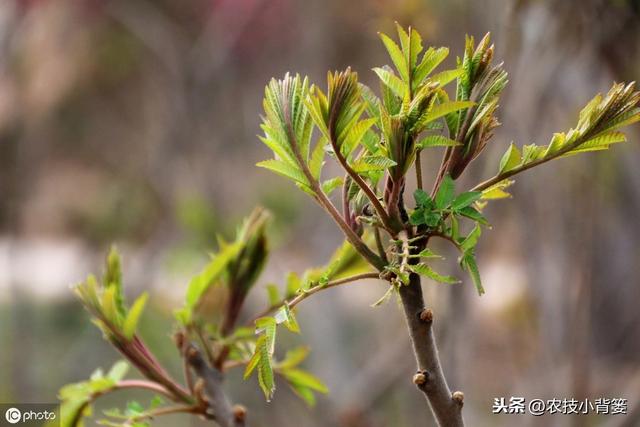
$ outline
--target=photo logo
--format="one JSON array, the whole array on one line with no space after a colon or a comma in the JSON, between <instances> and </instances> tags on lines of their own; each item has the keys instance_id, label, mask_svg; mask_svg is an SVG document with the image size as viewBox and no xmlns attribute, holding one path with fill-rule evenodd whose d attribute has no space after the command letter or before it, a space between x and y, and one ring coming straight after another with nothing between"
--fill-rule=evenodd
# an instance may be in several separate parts
<instances>
[{"instance_id":1,"label":"photo logo","mask_svg":"<svg viewBox=\"0 0 640 427\"><path fill-rule=\"evenodd\" d=\"M8 423L13 424L20 422L21 418L22 415L20 410L14 407L7 409L5 413L5 418Z\"/></svg>"}]
</instances>

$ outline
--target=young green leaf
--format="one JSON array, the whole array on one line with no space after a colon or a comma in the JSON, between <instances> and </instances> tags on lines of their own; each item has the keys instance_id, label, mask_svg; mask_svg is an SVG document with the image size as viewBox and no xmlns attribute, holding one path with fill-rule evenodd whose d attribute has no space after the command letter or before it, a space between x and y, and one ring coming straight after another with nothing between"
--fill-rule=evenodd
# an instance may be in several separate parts
<instances>
[{"instance_id":1,"label":"young green leaf","mask_svg":"<svg viewBox=\"0 0 640 427\"><path fill-rule=\"evenodd\" d=\"M407 85L391 71L385 68L374 68L373 70L378 76L383 83L397 96L402 99L407 95L408 89Z\"/></svg>"},{"instance_id":2,"label":"young green leaf","mask_svg":"<svg viewBox=\"0 0 640 427\"><path fill-rule=\"evenodd\" d=\"M449 206L453 200L455 193L455 185L453 179L447 174L443 179L437 193L436 192L435 201L436 207L439 209L443 209Z\"/></svg>"},{"instance_id":3,"label":"young green leaf","mask_svg":"<svg viewBox=\"0 0 640 427\"><path fill-rule=\"evenodd\" d=\"M429 147L444 146L454 146L461 145L456 141L448 138L441 135L430 135L420 140L416 143L416 147L420 149L424 149Z\"/></svg>"},{"instance_id":4,"label":"young green leaf","mask_svg":"<svg viewBox=\"0 0 640 427\"><path fill-rule=\"evenodd\" d=\"M215 255L208 265L204 269L204 270L193 278L189 283L186 295L186 304L187 308L192 309L196 307L200 299L206 292L216 281L223 273L227 264L233 260L241 248L241 242L236 242L222 248L219 253Z\"/></svg>"},{"instance_id":5,"label":"young green leaf","mask_svg":"<svg viewBox=\"0 0 640 427\"><path fill-rule=\"evenodd\" d=\"M407 63L405 58L399 46L389 37L383 33L379 33L379 35L389 54L389 55L397 69L401 77L404 81L408 81L409 75L409 71L407 67Z\"/></svg>"},{"instance_id":6,"label":"young green leaf","mask_svg":"<svg viewBox=\"0 0 640 427\"><path fill-rule=\"evenodd\" d=\"M454 210L458 210L469 206L476 201L481 198L482 194L481 192L472 191L468 192L462 193L455 198L451 204L451 208Z\"/></svg>"},{"instance_id":7,"label":"young green leaf","mask_svg":"<svg viewBox=\"0 0 640 427\"><path fill-rule=\"evenodd\" d=\"M470 101L452 101L437 105L428 112L424 118L420 119L425 122L430 122L451 113L465 109L475 105L475 103Z\"/></svg>"},{"instance_id":8,"label":"young green leaf","mask_svg":"<svg viewBox=\"0 0 640 427\"><path fill-rule=\"evenodd\" d=\"M442 258L442 256L437 254L430 249L428 248L426 248L419 253L418 252L417 257L424 258Z\"/></svg>"},{"instance_id":9,"label":"young green leaf","mask_svg":"<svg viewBox=\"0 0 640 427\"><path fill-rule=\"evenodd\" d=\"M409 268L415 273L432 279L438 282L443 283L451 284L460 283L459 279L452 276L448 276L442 275L436 272L430 267L427 264L422 263L414 265L410 265Z\"/></svg>"},{"instance_id":10,"label":"young green leaf","mask_svg":"<svg viewBox=\"0 0 640 427\"><path fill-rule=\"evenodd\" d=\"M463 252L467 252L473 249L477 244L481 234L481 229L477 223L469 234L465 239L460 245L460 247Z\"/></svg>"},{"instance_id":11,"label":"young green leaf","mask_svg":"<svg viewBox=\"0 0 640 427\"><path fill-rule=\"evenodd\" d=\"M287 351L283 360L277 364L277 368L284 370L288 369L293 368L301 364L307 357L310 351L309 347L301 346L302 347L297 347L291 350Z\"/></svg>"},{"instance_id":12,"label":"young green leaf","mask_svg":"<svg viewBox=\"0 0 640 427\"><path fill-rule=\"evenodd\" d=\"M484 294L484 289L482 285L478 267L476 261L475 256L473 252L466 252L460 259L460 264L462 268L468 272L476 288L479 295Z\"/></svg>"},{"instance_id":13,"label":"young green leaf","mask_svg":"<svg viewBox=\"0 0 640 427\"><path fill-rule=\"evenodd\" d=\"M457 214L464 216L477 222L483 225L488 226L489 224L485 217L476 209L470 206L468 206L457 210L456 211Z\"/></svg>"},{"instance_id":14,"label":"young green leaf","mask_svg":"<svg viewBox=\"0 0 640 427\"><path fill-rule=\"evenodd\" d=\"M143 311L146 304L148 298L148 294L146 292L139 296L131 307L126 316L122 329L123 335L128 339L132 339L136 331L139 319Z\"/></svg>"},{"instance_id":15,"label":"young green leaf","mask_svg":"<svg viewBox=\"0 0 640 427\"><path fill-rule=\"evenodd\" d=\"M509 171L513 169L521 163L522 157L518 149L513 142L512 142L500 161L499 169L499 173L504 173Z\"/></svg>"},{"instance_id":16,"label":"young green leaf","mask_svg":"<svg viewBox=\"0 0 640 427\"><path fill-rule=\"evenodd\" d=\"M282 371L282 374L296 394L300 396L309 406L315 406L315 400L314 391L325 394L329 391L327 387L323 382L313 375L305 371L293 368L295 369L287 369Z\"/></svg>"}]
</instances>

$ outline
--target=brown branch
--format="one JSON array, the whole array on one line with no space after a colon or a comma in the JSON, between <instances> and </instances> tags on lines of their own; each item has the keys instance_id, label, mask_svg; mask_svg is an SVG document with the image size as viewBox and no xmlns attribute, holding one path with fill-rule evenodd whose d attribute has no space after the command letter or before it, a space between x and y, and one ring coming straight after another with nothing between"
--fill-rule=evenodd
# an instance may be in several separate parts
<instances>
[{"instance_id":1,"label":"brown branch","mask_svg":"<svg viewBox=\"0 0 640 427\"><path fill-rule=\"evenodd\" d=\"M411 273L410 278L410 283L399 287L399 292L418 368L418 372L412 380L425 395L439 426L445 427L463 427L464 423L461 412L463 400L462 392L456 392L452 394L446 380L439 360L438 351L432 326L433 320L433 313L429 310L425 310L420 278L418 275Z\"/></svg>"},{"instance_id":2,"label":"brown branch","mask_svg":"<svg viewBox=\"0 0 640 427\"><path fill-rule=\"evenodd\" d=\"M200 351L193 345L192 343L186 351L186 355L187 361L202 385L200 398L207 407L205 411L206 416L214 420L222 427L246 427L245 420L246 412L242 406L233 406L222 388L223 376L221 372L207 364ZM196 393L201 388L196 384Z\"/></svg>"},{"instance_id":3,"label":"brown branch","mask_svg":"<svg viewBox=\"0 0 640 427\"><path fill-rule=\"evenodd\" d=\"M420 155L422 150L417 150L416 155L415 163L415 167L417 186L418 189L423 190L423 183L422 168Z\"/></svg>"}]
</instances>

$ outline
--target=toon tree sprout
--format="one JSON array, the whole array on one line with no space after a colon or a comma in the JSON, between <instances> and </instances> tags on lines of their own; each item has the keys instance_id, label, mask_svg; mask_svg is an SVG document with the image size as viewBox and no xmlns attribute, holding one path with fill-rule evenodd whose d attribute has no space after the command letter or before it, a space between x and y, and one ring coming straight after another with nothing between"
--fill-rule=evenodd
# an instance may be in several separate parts
<instances>
[{"instance_id":1,"label":"toon tree sprout","mask_svg":"<svg viewBox=\"0 0 640 427\"><path fill-rule=\"evenodd\" d=\"M489 143L498 124L496 116L500 96L507 83L507 73L493 61L494 48L488 34L477 43L467 36L464 53L453 70L435 71L448 54L448 48L424 48L418 31L397 26L399 44L385 34L379 34L395 68L384 66L373 70L380 80L379 95L361 83L353 70L328 73L326 92L297 75L271 81L265 89L262 142L274 152L274 158L257 164L293 181L303 191L310 195L333 219L346 238L325 267L310 269L300 275L290 272L283 289L268 284L269 305L248 324L239 321L245 298L256 282L267 257L266 212L258 208L239 229L233 242L220 241L219 249L206 267L188 285L184 306L176 311L175 343L184 362L184 381L170 377L135 330L148 296L144 293L129 307L124 301L119 257L113 250L108 257L106 272L101 282L91 276L75 290L106 338L129 362L119 362L106 374L99 370L87 381L66 386L60 391L62 427L81 425L95 399L109 392L132 388L148 389L154 396L147 407L133 401L124 411L108 410L102 423L111 426L146 426L154 417L175 413L189 413L209 419L223 427L247 425L246 408L232 404L221 386L225 371L243 366L245 380L255 372L260 387L268 400L274 395L276 374L282 376L297 395L313 406L316 393L328 392L322 381L299 367L309 351L304 347L292 349L282 358L274 357L278 327L300 332L294 313L299 303L320 291L366 279L379 279L388 285L376 306L396 295L400 298L418 367L413 381L424 394L439 426L463 426L463 392L451 392L440 364L433 328L434 313L425 306L420 277L443 283L458 283L458 278L438 273L431 264L439 256L428 247L432 238L445 239L459 251L459 263L481 296L484 292L474 251L487 220L481 212L489 201L505 198L513 176L549 161L585 152L604 150L626 139L619 129L640 120L640 95L632 84L614 84L606 95L596 95L581 111L576 126L566 132L555 133L547 145L510 145L500 160L497 174L466 191L457 192L455 182ZM444 146L444 154L430 191L424 190L421 152ZM344 171L344 176L324 177L322 171L326 158L335 159ZM227 298L213 310L206 303L215 288L227 289ZM405 201L407 174L415 174L417 187L413 192L413 204ZM145 380L124 380L128 363L138 369ZM340 209L330 198L339 188ZM454 81L455 93L451 94L444 88Z\"/></svg>"}]
</instances>

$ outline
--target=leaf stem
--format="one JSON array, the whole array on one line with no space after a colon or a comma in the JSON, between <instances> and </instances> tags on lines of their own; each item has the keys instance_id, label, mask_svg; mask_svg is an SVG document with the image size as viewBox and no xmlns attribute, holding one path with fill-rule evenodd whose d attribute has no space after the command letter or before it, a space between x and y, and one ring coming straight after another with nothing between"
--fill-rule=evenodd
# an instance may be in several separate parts
<instances>
[{"instance_id":1,"label":"leaf stem","mask_svg":"<svg viewBox=\"0 0 640 427\"><path fill-rule=\"evenodd\" d=\"M578 147L590 139L593 135L587 133L573 143L566 146L549 156L522 165L506 172L499 174L476 185L471 191L482 191L498 183L503 180L511 177L517 174L562 156L563 155Z\"/></svg>"},{"instance_id":2,"label":"leaf stem","mask_svg":"<svg viewBox=\"0 0 640 427\"><path fill-rule=\"evenodd\" d=\"M266 316L286 304L291 309L312 295L317 293L323 290L365 279L377 279L381 277L378 272L370 272L368 273L363 273L331 281L324 285L317 285L312 287L306 291L303 292L288 301L284 298L281 302L272 305L253 317L252 322L261 317Z\"/></svg>"},{"instance_id":3,"label":"leaf stem","mask_svg":"<svg viewBox=\"0 0 640 427\"><path fill-rule=\"evenodd\" d=\"M360 175L351 168L346 159L342 154L334 138L332 138L331 143L336 157L341 166L367 197L369 199L381 220L386 230L393 234L390 218L385 209L376 195L368 184L364 181Z\"/></svg>"},{"instance_id":4,"label":"leaf stem","mask_svg":"<svg viewBox=\"0 0 640 427\"><path fill-rule=\"evenodd\" d=\"M421 160L420 156L422 150L417 150L416 152L415 167L417 186L418 189L423 190L423 183Z\"/></svg>"},{"instance_id":5,"label":"leaf stem","mask_svg":"<svg viewBox=\"0 0 640 427\"><path fill-rule=\"evenodd\" d=\"M159 408L152 410L131 418L127 421L135 422L147 419L151 419L155 417L169 415L179 413L199 413L201 409L197 406L190 406L181 405L177 406L172 406Z\"/></svg>"},{"instance_id":6,"label":"leaf stem","mask_svg":"<svg viewBox=\"0 0 640 427\"><path fill-rule=\"evenodd\" d=\"M143 380L122 380L117 382L115 386L111 391L121 390L119 389L137 388L146 389L163 395L173 400L175 398L170 391L163 386L157 383L151 381Z\"/></svg>"},{"instance_id":7,"label":"leaf stem","mask_svg":"<svg viewBox=\"0 0 640 427\"><path fill-rule=\"evenodd\" d=\"M345 221L323 191L317 180L313 176L300 151L291 122L289 109L289 105L285 101L284 110L286 121L287 132L295 156L298 163L314 193L317 201L330 215L341 229L347 239L364 258L377 269L381 271L385 266L383 260L374 253L355 232Z\"/></svg>"}]
</instances>

